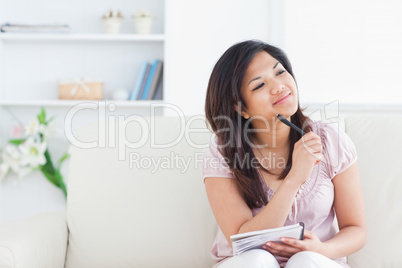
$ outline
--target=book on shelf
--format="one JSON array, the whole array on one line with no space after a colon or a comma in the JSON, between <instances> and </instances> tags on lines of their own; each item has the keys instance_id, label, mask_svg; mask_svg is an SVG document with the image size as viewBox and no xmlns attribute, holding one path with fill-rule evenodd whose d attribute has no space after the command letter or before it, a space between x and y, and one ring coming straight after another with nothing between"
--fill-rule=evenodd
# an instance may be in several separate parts
<instances>
[{"instance_id":1,"label":"book on shelf","mask_svg":"<svg viewBox=\"0 0 402 268\"><path fill-rule=\"evenodd\" d=\"M157 86L155 93L153 97L153 100L163 100L163 83L160 81Z\"/></svg>"},{"instance_id":2,"label":"book on shelf","mask_svg":"<svg viewBox=\"0 0 402 268\"><path fill-rule=\"evenodd\" d=\"M145 60L142 62L138 73L132 90L129 95L128 100L161 100L163 97L163 89L162 82L163 72L163 60L156 59L151 63Z\"/></svg>"},{"instance_id":3,"label":"book on shelf","mask_svg":"<svg viewBox=\"0 0 402 268\"><path fill-rule=\"evenodd\" d=\"M232 244L233 252L233 257L251 249L260 249L265 243L269 241L283 243L279 241L281 237L288 237L302 240L304 236L304 222L299 222L299 223L282 227L244 233L234 235L230 236Z\"/></svg>"},{"instance_id":4,"label":"book on shelf","mask_svg":"<svg viewBox=\"0 0 402 268\"><path fill-rule=\"evenodd\" d=\"M70 27L69 25L59 24L16 24L6 23L2 25L1 26L1 32L12 33L66 33L70 32Z\"/></svg>"},{"instance_id":5,"label":"book on shelf","mask_svg":"<svg viewBox=\"0 0 402 268\"><path fill-rule=\"evenodd\" d=\"M159 60L157 59L156 58L151 66L150 71L150 72L147 78L145 86L144 91L141 98L143 100L147 100L147 99L150 89L151 84L154 77L155 73Z\"/></svg>"},{"instance_id":6,"label":"book on shelf","mask_svg":"<svg viewBox=\"0 0 402 268\"><path fill-rule=\"evenodd\" d=\"M146 73L147 67L149 65L147 61L145 60L144 60L141 65L140 68L138 75L133 88L129 96L129 100L136 100L140 92L142 82Z\"/></svg>"},{"instance_id":7,"label":"book on shelf","mask_svg":"<svg viewBox=\"0 0 402 268\"><path fill-rule=\"evenodd\" d=\"M147 66L145 72L145 73L142 79L140 89L138 94L136 98L136 100L141 100L142 98L143 93L145 88L146 82L148 78L150 72L151 66L151 64L147 62Z\"/></svg>"},{"instance_id":8,"label":"book on shelf","mask_svg":"<svg viewBox=\"0 0 402 268\"><path fill-rule=\"evenodd\" d=\"M152 80L147 98L147 100L151 100L155 99L156 95L156 91L158 86L161 81L162 72L163 62L162 60L159 60L157 64L154 76Z\"/></svg>"}]
</instances>

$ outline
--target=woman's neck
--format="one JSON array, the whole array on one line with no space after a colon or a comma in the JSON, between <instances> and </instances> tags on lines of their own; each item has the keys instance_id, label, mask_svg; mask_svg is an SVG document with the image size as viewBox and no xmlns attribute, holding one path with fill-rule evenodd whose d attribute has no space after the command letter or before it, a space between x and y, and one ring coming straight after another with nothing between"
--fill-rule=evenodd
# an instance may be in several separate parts
<instances>
[{"instance_id":1,"label":"woman's neck","mask_svg":"<svg viewBox=\"0 0 402 268\"><path fill-rule=\"evenodd\" d=\"M282 123L278 120L270 123L269 127L264 123L260 125L255 123L251 125L253 125L253 129L252 131L255 138L253 144L257 148L267 150L271 152L279 152L288 151L290 143L289 138L290 132L290 128Z\"/></svg>"}]
</instances>

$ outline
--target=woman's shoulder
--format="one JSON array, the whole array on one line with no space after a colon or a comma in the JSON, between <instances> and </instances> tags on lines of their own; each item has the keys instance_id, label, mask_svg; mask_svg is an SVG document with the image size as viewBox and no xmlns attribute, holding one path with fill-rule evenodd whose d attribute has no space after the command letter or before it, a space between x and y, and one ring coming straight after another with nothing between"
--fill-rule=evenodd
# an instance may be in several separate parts
<instances>
[{"instance_id":1,"label":"woman's shoulder","mask_svg":"<svg viewBox=\"0 0 402 268\"><path fill-rule=\"evenodd\" d=\"M204 156L212 157L217 158L223 158L223 157L220 144L219 145L218 139L216 135L213 135L208 145L204 150Z\"/></svg>"},{"instance_id":2,"label":"woman's shoulder","mask_svg":"<svg viewBox=\"0 0 402 268\"><path fill-rule=\"evenodd\" d=\"M204 149L203 162L202 171L201 171L203 180L207 177L234 177L234 176L227 163L227 159L222 155L221 151L221 147L216 136L214 136L210 141L208 147Z\"/></svg>"},{"instance_id":3,"label":"woman's shoulder","mask_svg":"<svg viewBox=\"0 0 402 268\"><path fill-rule=\"evenodd\" d=\"M320 120L310 120L308 123L308 124L312 129L312 131L316 133L323 132L325 132L322 134L330 134L328 133L343 131L342 125L340 121L331 122L327 122Z\"/></svg>"},{"instance_id":4,"label":"woman's shoulder","mask_svg":"<svg viewBox=\"0 0 402 268\"><path fill-rule=\"evenodd\" d=\"M322 138L322 139L327 140L336 138L336 139L340 138L344 139L348 137L344 130L343 125L341 121L329 122L327 122L319 120L309 120L311 121L307 124L311 127L311 130Z\"/></svg>"},{"instance_id":5,"label":"woman's shoulder","mask_svg":"<svg viewBox=\"0 0 402 268\"><path fill-rule=\"evenodd\" d=\"M330 177L332 178L343 171L357 160L357 153L353 142L343 129L341 122L331 122L331 123L320 121L313 121L311 125L313 132L320 136L323 148L324 162L330 171Z\"/></svg>"},{"instance_id":6,"label":"woman's shoulder","mask_svg":"<svg viewBox=\"0 0 402 268\"><path fill-rule=\"evenodd\" d=\"M310 124L311 130L315 133L320 136L324 149L329 149L327 150L343 147L348 147L353 146L353 143L345 132L340 121L333 122L315 121L311 121Z\"/></svg>"}]
</instances>

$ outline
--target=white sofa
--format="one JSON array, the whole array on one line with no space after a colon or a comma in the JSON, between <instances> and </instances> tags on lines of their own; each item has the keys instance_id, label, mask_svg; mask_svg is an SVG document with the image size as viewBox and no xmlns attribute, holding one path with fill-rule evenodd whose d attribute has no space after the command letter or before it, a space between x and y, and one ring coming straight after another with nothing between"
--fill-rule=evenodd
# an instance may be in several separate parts
<instances>
[{"instance_id":1,"label":"white sofa","mask_svg":"<svg viewBox=\"0 0 402 268\"><path fill-rule=\"evenodd\" d=\"M150 138L141 148L131 148L145 136L150 121L122 122L113 123L119 131L115 137L103 129L101 124L94 124L81 129L77 139L84 143L79 146L93 146L88 142L99 141L95 148L74 148L70 162L67 213L50 213L6 223L0 224L0 267L31 267L46 268L71 267L75 268L108 267L211 267L209 252L217 229L215 221L210 209L200 175L203 149L196 146L208 143L211 133L206 130L204 121L185 118L185 127L181 118L169 117L158 117L153 128L156 144L166 144L183 135L181 141L164 149L150 146ZM402 257L399 253L402 239L402 218L400 189L402 189L401 160L398 156L402 150L402 146L399 142L402 132L402 118L351 117L342 121L343 127L354 142L358 152L360 171L364 191L368 228L368 240L366 246L359 252L349 256L348 261L352 268L369 267L402 267ZM154 171L153 167L145 168L152 159L165 163ZM178 159L190 159L190 166L185 170ZM117 146L125 138L131 141L125 146ZM135 165L130 167L130 163L136 163L135 158L140 168ZM192 130L183 134L183 128Z\"/></svg>"}]
</instances>

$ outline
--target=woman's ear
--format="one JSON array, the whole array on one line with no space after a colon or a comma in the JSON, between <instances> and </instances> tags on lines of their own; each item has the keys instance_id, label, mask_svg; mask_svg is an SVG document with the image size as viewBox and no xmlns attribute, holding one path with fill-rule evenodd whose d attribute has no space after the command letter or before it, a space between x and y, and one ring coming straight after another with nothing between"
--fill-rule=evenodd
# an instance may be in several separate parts
<instances>
[{"instance_id":1,"label":"woman's ear","mask_svg":"<svg viewBox=\"0 0 402 268\"><path fill-rule=\"evenodd\" d=\"M248 119L250 118L250 116L240 104L239 107L236 103L234 106L235 111L243 117L243 118Z\"/></svg>"}]
</instances>

